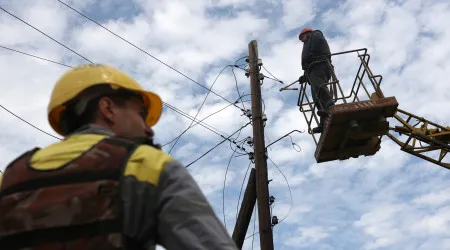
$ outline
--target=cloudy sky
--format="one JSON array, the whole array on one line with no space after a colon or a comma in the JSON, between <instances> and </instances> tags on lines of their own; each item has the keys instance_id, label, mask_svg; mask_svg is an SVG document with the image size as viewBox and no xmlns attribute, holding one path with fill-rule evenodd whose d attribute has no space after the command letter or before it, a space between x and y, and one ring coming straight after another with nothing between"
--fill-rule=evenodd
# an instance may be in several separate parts
<instances>
[{"instance_id":1,"label":"cloudy sky","mask_svg":"<svg viewBox=\"0 0 450 250\"><path fill-rule=\"evenodd\" d=\"M307 26L322 30L326 36L333 52L367 47L371 57L370 67L374 73L383 75L382 88L386 96L395 96L403 109L445 125L450 124L449 89L446 80L450 72L450 27L450 2L442 0L431 1L419 0L320 1L304 0L218 0L128 1L110 0L95 3L91 0L72 0L67 3L202 85L210 87L221 70L248 54L248 43L255 38L258 42L260 56L267 70L285 83L293 82L302 74L300 57L302 46L297 37L299 31ZM403 152L390 139L384 138L381 150L375 156L318 164L314 160L315 145L310 134L293 133L270 148L268 165L270 194L277 198L272 213L281 219L289 216L274 228L275 249L443 249L450 244L450 200L448 182L450 171ZM0 2L1 7L26 21L93 62L110 64L132 74L145 88L157 92L165 102L194 118L208 91L54 0L5 0ZM0 104L42 130L54 135L46 119L46 107L53 83L69 68L0 48ZM226 218L226 225L231 234L235 221L239 194L249 162L248 156L231 157L236 146L226 142L190 166L189 170L198 182L221 219ZM242 111L218 96L211 93L197 117L201 119L223 108L224 110L204 120L204 126L212 128L213 132L198 124L184 134L170 153L187 165L223 139L218 135L229 136L248 122ZM0 45L73 66L88 62L35 30L0 10ZM306 124L296 105L298 91L277 91L284 85L266 78L262 86L266 117L266 144L293 130L307 130ZM0 170L21 153L36 146L43 147L58 140L25 123L4 110L0 110ZM158 142L165 144L173 139L191 124L191 120L166 107L161 120L154 128ZM336 58L334 65L343 88L349 90L358 67L358 59L354 54ZM228 66L212 87L214 92L233 102L239 98L233 73ZM241 69L234 68L240 95L250 94L249 80ZM251 125L232 138L237 142L252 135ZM249 95L238 106L242 108L250 108ZM289 189L283 176L273 163L284 173L290 185L292 196L292 208ZM252 247L251 237L245 241L244 250ZM229 163L226 181L225 198L223 194L224 178ZM255 249L260 248L257 234L253 243ZM292 141L302 149L293 150ZM163 149L168 152L174 144L170 144ZM253 234L253 219L248 234ZM246 64L243 59L236 64Z\"/></svg>"}]
</instances>

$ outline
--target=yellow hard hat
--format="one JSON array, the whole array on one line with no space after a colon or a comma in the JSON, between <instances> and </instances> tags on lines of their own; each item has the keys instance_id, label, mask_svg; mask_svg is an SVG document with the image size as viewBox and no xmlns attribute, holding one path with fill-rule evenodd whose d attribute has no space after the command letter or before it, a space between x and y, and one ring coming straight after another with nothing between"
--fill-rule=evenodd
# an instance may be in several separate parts
<instances>
[{"instance_id":1,"label":"yellow hard hat","mask_svg":"<svg viewBox=\"0 0 450 250\"><path fill-rule=\"evenodd\" d=\"M47 110L48 114L48 120L52 128L59 134L63 136L66 135L61 127L61 113L66 109L65 105L83 91L88 88L96 85L105 84L109 84L114 88L121 88L133 91L141 95L143 98L148 111L146 122L148 126L152 126L158 122L162 112L162 100L157 94L144 90L137 82L125 73L113 67L102 64L85 64L68 71L58 80L53 89Z\"/></svg>"}]
</instances>

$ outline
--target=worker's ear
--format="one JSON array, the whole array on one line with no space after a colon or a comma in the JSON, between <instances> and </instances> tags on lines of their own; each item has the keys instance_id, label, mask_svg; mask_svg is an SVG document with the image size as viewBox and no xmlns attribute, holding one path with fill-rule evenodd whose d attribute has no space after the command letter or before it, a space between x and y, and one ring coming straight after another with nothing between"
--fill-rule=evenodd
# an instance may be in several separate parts
<instances>
[{"instance_id":1,"label":"worker's ear","mask_svg":"<svg viewBox=\"0 0 450 250\"><path fill-rule=\"evenodd\" d=\"M98 105L98 113L101 117L109 122L114 122L117 120L118 116L118 106L114 104L114 103L111 98L107 97L103 97L99 100Z\"/></svg>"}]
</instances>

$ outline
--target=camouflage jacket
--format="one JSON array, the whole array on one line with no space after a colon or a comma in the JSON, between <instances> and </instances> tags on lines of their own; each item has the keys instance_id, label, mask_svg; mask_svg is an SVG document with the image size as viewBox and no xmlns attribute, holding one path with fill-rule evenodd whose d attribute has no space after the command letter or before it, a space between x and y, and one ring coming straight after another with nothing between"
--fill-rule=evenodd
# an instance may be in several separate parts
<instances>
[{"instance_id":1,"label":"camouflage jacket","mask_svg":"<svg viewBox=\"0 0 450 250\"><path fill-rule=\"evenodd\" d=\"M188 249L202 249L233 250L237 248L200 189L183 165L162 151L146 145L139 145L131 154L124 168L121 186L121 199L124 203L122 208L123 220L122 226L123 234L128 238L133 239L140 244L139 248L148 249L155 249L157 244L162 246L169 250ZM112 132L101 127L90 125L76 132L64 140L34 152L29 163L30 168L35 169L42 172L56 170L78 158L85 152L104 139L113 136ZM63 220L76 220L73 218L59 218ZM7 175L5 174L3 181L6 182ZM4 186L0 186L1 191Z\"/></svg>"}]
</instances>

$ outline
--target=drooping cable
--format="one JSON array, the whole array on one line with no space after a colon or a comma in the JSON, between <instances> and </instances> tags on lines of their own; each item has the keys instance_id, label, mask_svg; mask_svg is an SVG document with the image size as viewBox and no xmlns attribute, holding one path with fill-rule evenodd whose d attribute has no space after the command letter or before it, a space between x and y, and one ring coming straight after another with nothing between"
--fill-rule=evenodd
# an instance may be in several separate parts
<instances>
[{"instance_id":1,"label":"drooping cable","mask_svg":"<svg viewBox=\"0 0 450 250\"><path fill-rule=\"evenodd\" d=\"M212 113L206 117L201 120L195 120L196 124L194 124L191 128L197 125L200 125L204 127L214 133L220 136L222 135L226 135L226 133L222 132L219 130L205 123L203 123L203 121L212 116L222 111L228 107L232 106L230 104L225 107L219 110ZM173 106L166 103L165 102L165 106L193 121L194 121L193 117L181 111ZM163 147L168 145L174 141L178 138L178 136L176 137L170 141L164 144Z\"/></svg>"},{"instance_id":2,"label":"drooping cable","mask_svg":"<svg viewBox=\"0 0 450 250\"><path fill-rule=\"evenodd\" d=\"M252 237L252 250L253 250L254 238L255 234L256 236L255 230L256 232L256 214L257 210L256 209L256 205L254 208L254 213L253 211L254 216L253 225L253 233L251 237Z\"/></svg>"},{"instance_id":3,"label":"drooping cable","mask_svg":"<svg viewBox=\"0 0 450 250\"><path fill-rule=\"evenodd\" d=\"M276 77L269 71L263 66L265 65L262 65L262 68L272 76L274 78L268 77L264 75L264 77L270 79L274 81L276 81L283 84L284 82L280 80Z\"/></svg>"},{"instance_id":4,"label":"drooping cable","mask_svg":"<svg viewBox=\"0 0 450 250\"><path fill-rule=\"evenodd\" d=\"M287 184L289 190L290 198L290 204L291 202L288 212L284 218L279 221L279 223L280 223L286 219L289 215L291 211L293 204L293 199L292 195L291 188L287 179L287 178L283 172L273 161L269 156L268 158L276 168L277 168L284 178Z\"/></svg>"},{"instance_id":5,"label":"drooping cable","mask_svg":"<svg viewBox=\"0 0 450 250\"><path fill-rule=\"evenodd\" d=\"M248 126L251 123L249 122L237 130L232 134L228 137L223 140L219 143L217 144L206 152L192 162L187 165L186 168L188 168L188 167L202 158L224 142L228 140L229 140L230 137L237 133L241 130Z\"/></svg>"},{"instance_id":6,"label":"drooping cable","mask_svg":"<svg viewBox=\"0 0 450 250\"><path fill-rule=\"evenodd\" d=\"M282 171L273 161L269 156L268 158L272 163L279 171L283 176L284 177L289 189L291 205L288 212L286 216L277 223L279 224L287 218L290 212L293 205L293 201L291 189L287 179L285 175ZM254 232L254 233L246 237L244 240L246 240L250 238L255 236L255 235L260 233L258 232Z\"/></svg>"},{"instance_id":7,"label":"drooping cable","mask_svg":"<svg viewBox=\"0 0 450 250\"><path fill-rule=\"evenodd\" d=\"M238 217L240 201L244 185L247 175L251 165L251 161L250 161L244 176L244 178L242 182L241 187L239 194L238 201L236 209L236 221Z\"/></svg>"},{"instance_id":8,"label":"drooping cable","mask_svg":"<svg viewBox=\"0 0 450 250\"><path fill-rule=\"evenodd\" d=\"M196 114L193 121L190 124L177 138L174 143L170 149L168 153L170 154L173 149L176 145L179 140L192 126L194 122L194 121L197 117L205 103L208 97L211 92L213 87L217 81L218 79L225 69L231 66L232 68L232 65L227 65L221 70L211 85L205 97Z\"/></svg>"},{"instance_id":9,"label":"drooping cable","mask_svg":"<svg viewBox=\"0 0 450 250\"><path fill-rule=\"evenodd\" d=\"M239 98L243 97L242 96L239 90L238 83L236 75L234 71L234 68L231 68L231 70L235 80L235 84L236 88ZM245 102L241 102L242 104L243 110L246 110L244 103Z\"/></svg>"},{"instance_id":10,"label":"drooping cable","mask_svg":"<svg viewBox=\"0 0 450 250\"><path fill-rule=\"evenodd\" d=\"M264 65L262 65L262 68L267 72L274 78L278 81L281 81L276 77L271 73L271 72L266 69Z\"/></svg>"},{"instance_id":11,"label":"drooping cable","mask_svg":"<svg viewBox=\"0 0 450 250\"><path fill-rule=\"evenodd\" d=\"M232 154L229 160L225 173L224 181L223 186L223 193L222 202L223 208L222 213L223 211L223 217L225 229L227 228L226 223L225 206L225 190L227 175L230 165L230 164L237 149L235 149Z\"/></svg>"}]
</instances>

